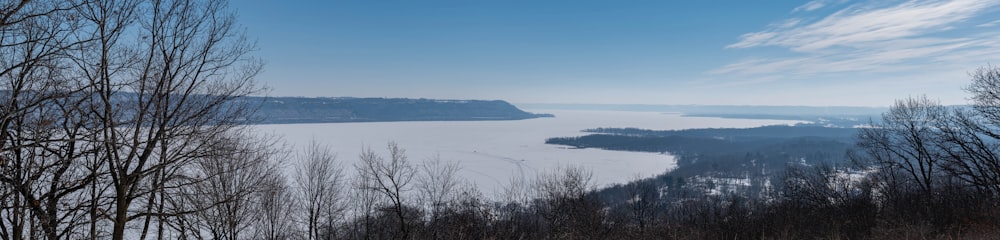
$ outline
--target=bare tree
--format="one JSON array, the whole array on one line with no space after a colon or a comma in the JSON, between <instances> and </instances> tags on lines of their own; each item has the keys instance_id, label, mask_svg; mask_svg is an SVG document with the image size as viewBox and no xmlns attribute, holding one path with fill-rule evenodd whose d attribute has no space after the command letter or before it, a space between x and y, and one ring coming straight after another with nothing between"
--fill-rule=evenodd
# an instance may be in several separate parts
<instances>
[{"instance_id":1,"label":"bare tree","mask_svg":"<svg viewBox=\"0 0 1000 240\"><path fill-rule=\"evenodd\" d=\"M193 208L179 198L170 200L165 195L187 191L192 184L205 182L212 178L191 169L198 160L226 156L235 156L233 152L223 153L214 144L226 134L240 128L252 108L237 99L257 91L252 80L260 68L260 62L247 55L254 47L236 28L234 15L229 12L224 0L54 0L46 1L21 0L0 2L0 151L0 229L0 238L123 238L126 225L135 220L142 220L142 236L152 229L150 220L196 212L218 205ZM88 225L88 232L78 228ZM179 206L168 210L167 205Z\"/></svg>"},{"instance_id":2,"label":"bare tree","mask_svg":"<svg viewBox=\"0 0 1000 240\"><path fill-rule=\"evenodd\" d=\"M280 145L275 138L248 134L233 134L234 136L221 139L213 146L227 155L213 154L206 158L200 159L194 165L195 170L206 177L191 185L193 195L188 195L198 211L195 215L202 226L198 229L204 229L210 234L212 239L226 239L235 240L248 238L252 232L251 229L258 220L262 193L270 191L268 181L281 176L277 166L277 159L282 156Z\"/></svg>"},{"instance_id":3,"label":"bare tree","mask_svg":"<svg viewBox=\"0 0 1000 240\"><path fill-rule=\"evenodd\" d=\"M255 227L254 235L253 239L274 240L292 239L297 230L295 225L297 210L297 204L295 192L291 191L286 181L285 176L276 173L266 175L264 181L261 192L259 192L259 217Z\"/></svg>"},{"instance_id":4,"label":"bare tree","mask_svg":"<svg viewBox=\"0 0 1000 240\"><path fill-rule=\"evenodd\" d=\"M79 200L83 188L94 176L81 170L81 159L92 149L84 140L89 133L87 119L82 117L80 90L86 87L68 71L66 50L80 47L91 39L76 39L71 37L80 27L80 21L71 15L80 2L68 1L8 1L0 4L0 192L0 237L21 238L25 237L53 239L74 237L75 229L80 226L88 203Z\"/></svg>"},{"instance_id":5,"label":"bare tree","mask_svg":"<svg viewBox=\"0 0 1000 240\"><path fill-rule=\"evenodd\" d=\"M1000 68L991 65L977 69L971 74L972 82L966 89L972 96L972 109L956 108L949 117L940 123L941 134L938 139L939 146L946 153L944 169L952 175L966 183L996 195L1000 195L1000 154L995 150L1000 148L1000 107L996 104L1000 104Z\"/></svg>"},{"instance_id":6,"label":"bare tree","mask_svg":"<svg viewBox=\"0 0 1000 240\"><path fill-rule=\"evenodd\" d=\"M419 166L420 171L416 179L416 189L419 195L419 199L424 210L429 214L428 219L427 235L432 238L440 238L441 230L449 230L451 226L441 226L444 225L452 225L447 220L441 219L446 215L450 214L454 215L460 206L459 198L461 194L457 194L461 179L456 175L461 168L458 162L441 160L440 155L436 155L424 161ZM474 200L473 197L466 196L465 200ZM465 188L467 193L469 188Z\"/></svg>"},{"instance_id":7,"label":"bare tree","mask_svg":"<svg viewBox=\"0 0 1000 240\"><path fill-rule=\"evenodd\" d=\"M299 166L297 170L296 183L304 212L307 234L307 239L334 238L336 233L336 227L345 210L344 197L344 183L343 168L337 164L335 154L333 154L328 146L324 146L313 140L299 158Z\"/></svg>"},{"instance_id":8,"label":"bare tree","mask_svg":"<svg viewBox=\"0 0 1000 240\"><path fill-rule=\"evenodd\" d=\"M8 162L0 179L0 184L6 185L16 192L13 199L22 203L13 205L12 210L23 208L31 217L31 222L40 226L45 238L52 239L71 237L75 228L82 225L89 203L80 199L85 195L82 190L97 176L86 170L83 158L94 151L83 139L90 133L84 126L89 122L79 117L78 98L59 98L35 108L27 114L14 118L10 144L23 146L4 151L1 156ZM12 231L21 231L13 227Z\"/></svg>"},{"instance_id":9,"label":"bare tree","mask_svg":"<svg viewBox=\"0 0 1000 240\"><path fill-rule=\"evenodd\" d=\"M934 144L940 131L938 124L946 120L948 115L946 108L924 96L897 101L888 111L882 115L882 121L878 123L873 123L871 127L860 129L858 144L879 169L881 174L891 183L912 183L924 194L932 194L935 183L943 174L941 168L942 151Z\"/></svg>"},{"instance_id":10,"label":"bare tree","mask_svg":"<svg viewBox=\"0 0 1000 240\"><path fill-rule=\"evenodd\" d=\"M358 176L352 180L352 195L351 199L353 208L355 226L353 227L356 239L373 239L376 233L374 228L376 224L375 220L377 211L379 206L384 200L382 194L370 187L376 183L373 183L374 179ZM374 154L374 152L363 152L362 156L369 154ZM361 174L356 163L355 169L359 175Z\"/></svg>"},{"instance_id":11,"label":"bare tree","mask_svg":"<svg viewBox=\"0 0 1000 240\"><path fill-rule=\"evenodd\" d=\"M639 175L635 175L625 187L625 192L627 196L626 204L629 211L629 218L634 226L637 234L644 237L648 230L648 228L657 217L657 213L656 209L661 204L660 191L651 179L642 179Z\"/></svg>"},{"instance_id":12,"label":"bare tree","mask_svg":"<svg viewBox=\"0 0 1000 240\"><path fill-rule=\"evenodd\" d=\"M482 193L472 184L468 182L463 182L455 187L453 195L448 201L447 206L443 208L433 217L431 221L424 225L421 233L413 238L422 239L478 239L501 238L501 236L489 235L491 229L495 229L496 225L491 223L495 219L492 210L483 197Z\"/></svg>"},{"instance_id":13,"label":"bare tree","mask_svg":"<svg viewBox=\"0 0 1000 240\"><path fill-rule=\"evenodd\" d=\"M950 175L968 184L989 192L993 194L1000 194L1000 154L994 150L1000 148L996 138L991 137L992 131L988 124L983 120L981 115L964 109L955 109L950 116L939 124L940 133L936 139L936 143L943 153L942 164L942 169Z\"/></svg>"},{"instance_id":14,"label":"bare tree","mask_svg":"<svg viewBox=\"0 0 1000 240\"><path fill-rule=\"evenodd\" d=\"M420 198L423 203L424 207L430 211L432 222L446 208L448 203L453 201L455 197L454 193L459 186L460 180L457 174L461 168L457 162L451 161L443 161L438 154L420 164L420 173L416 180L417 185L416 188L420 195Z\"/></svg>"},{"instance_id":15,"label":"bare tree","mask_svg":"<svg viewBox=\"0 0 1000 240\"><path fill-rule=\"evenodd\" d=\"M507 184L504 185L500 195L496 197L499 201L507 203L528 204L531 197L530 188L531 183L524 175L512 173L509 178Z\"/></svg>"},{"instance_id":16,"label":"bare tree","mask_svg":"<svg viewBox=\"0 0 1000 240\"><path fill-rule=\"evenodd\" d=\"M784 186L782 196L787 203L791 203L799 207L810 209L830 208L830 207L843 204L849 200L856 199L869 200L865 198L870 195L870 189L866 186L864 181L856 179L851 179L842 169L838 169L825 163L815 166L789 166L786 170L784 176Z\"/></svg>"},{"instance_id":17,"label":"bare tree","mask_svg":"<svg viewBox=\"0 0 1000 240\"><path fill-rule=\"evenodd\" d=\"M603 220L604 215L601 204L589 193L595 189L593 178L593 172L585 169L581 166L569 166L567 167L559 167L551 172L539 174L534 183L535 195L540 202L537 206L538 212L546 221L546 225L551 233L557 238L602 238L599 234L603 233Z\"/></svg>"},{"instance_id":18,"label":"bare tree","mask_svg":"<svg viewBox=\"0 0 1000 240\"><path fill-rule=\"evenodd\" d=\"M988 124L995 127L1000 125L1000 67L991 65L987 65L979 68L975 71L971 73L972 83L964 89L973 96L971 98L974 110L978 113L983 116L983 120ZM996 139L999 138L998 135L991 134L990 136Z\"/></svg>"},{"instance_id":19,"label":"bare tree","mask_svg":"<svg viewBox=\"0 0 1000 240\"><path fill-rule=\"evenodd\" d=\"M495 200L494 213L495 221L492 227L499 238L516 239L521 239L540 238L532 233L538 233L541 224L540 219L531 209L533 193L531 188L532 182L527 179L522 174L511 174L507 184L503 186Z\"/></svg>"},{"instance_id":20,"label":"bare tree","mask_svg":"<svg viewBox=\"0 0 1000 240\"><path fill-rule=\"evenodd\" d=\"M73 38L74 31L82 30L80 20L74 17L73 9L79 6L80 2L71 0L38 1L23 0L0 2L0 91L0 104L0 145L0 149L8 150L19 147L10 145L11 125L15 118L55 98L64 97L78 90L70 87L77 83L66 69L66 50L80 47L93 39L87 38Z\"/></svg>"},{"instance_id":21,"label":"bare tree","mask_svg":"<svg viewBox=\"0 0 1000 240\"><path fill-rule=\"evenodd\" d=\"M97 1L80 7L79 15L92 23L92 34L97 39L93 45L77 54L75 63L84 79L88 80L89 92L93 95L90 114L97 122L94 127L101 130L93 139L99 146L114 197L110 213L112 225L112 239L123 239L128 222L150 216L186 214L194 211L166 213L134 205L138 199L157 201L154 194L161 194L163 189L183 187L188 181L173 181L192 177L182 169L201 157L220 153L207 147L218 136L237 128L248 116L247 105L234 100L258 91L252 79L260 69L260 62L248 56L253 47L236 28L235 19L222 0L176 0L156 1L122 0L118 1Z\"/></svg>"},{"instance_id":22,"label":"bare tree","mask_svg":"<svg viewBox=\"0 0 1000 240\"><path fill-rule=\"evenodd\" d=\"M362 179L360 182L365 184L363 189L381 194L386 199L390 202L392 211L397 219L399 233L396 237L400 239L409 239L409 230L407 222L406 199L404 195L411 189L410 184L416 174L417 170L410 164L405 154L405 150L401 148L394 142L389 142L387 148L389 154L389 158L385 158L375 153L371 148L365 148L360 157L360 161L354 166L358 172L358 178Z\"/></svg>"}]
</instances>

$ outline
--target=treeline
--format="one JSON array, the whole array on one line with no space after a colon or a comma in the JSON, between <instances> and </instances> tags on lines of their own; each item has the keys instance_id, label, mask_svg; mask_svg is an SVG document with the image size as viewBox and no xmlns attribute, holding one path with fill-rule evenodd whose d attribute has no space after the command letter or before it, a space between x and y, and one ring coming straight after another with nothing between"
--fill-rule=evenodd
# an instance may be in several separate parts
<instances>
[{"instance_id":1,"label":"treeline","mask_svg":"<svg viewBox=\"0 0 1000 240\"><path fill-rule=\"evenodd\" d=\"M629 135L595 134L577 137L557 138L549 138L545 143L571 146L581 148L597 148L611 150L669 153L675 157L679 167L671 171L671 175L687 177L717 173L741 175L751 172L768 172L773 173L782 172L789 162L800 162L806 164L815 164L826 163L844 167L847 158L846 154L852 147L853 141L840 140L837 136L831 137L820 136L812 137L804 137L809 129L804 127L805 132L801 134L787 133L766 137L758 135L741 135L746 129L708 129L708 131L722 133L716 137L700 136L701 129L694 129L691 133L679 135L669 135L665 132L638 134L649 130L633 130L611 131ZM855 129L836 129L835 133L846 132L857 133ZM741 136L734 137L734 133Z\"/></svg>"},{"instance_id":2,"label":"treeline","mask_svg":"<svg viewBox=\"0 0 1000 240\"><path fill-rule=\"evenodd\" d=\"M371 98L315 98L293 97L249 97L245 101L261 102L255 118L260 123L312 123L347 122L404 121L466 121L489 120L517 120L544 117L553 117L549 114L536 114L525 112L510 103L499 100L488 101L480 100L449 100L415 99Z\"/></svg>"},{"instance_id":3,"label":"treeline","mask_svg":"<svg viewBox=\"0 0 1000 240\"><path fill-rule=\"evenodd\" d=\"M826 138L848 142L853 141L857 134L857 130L853 128L830 127L811 123L802 123L794 125L776 125L747 128L714 128L694 129L672 130L654 130L634 128L598 128L582 130L585 132L628 136L649 137L658 137L679 136L690 137L711 138L734 141L751 141L781 139L800 137L817 137Z\"/></svg>"}]
</instances>

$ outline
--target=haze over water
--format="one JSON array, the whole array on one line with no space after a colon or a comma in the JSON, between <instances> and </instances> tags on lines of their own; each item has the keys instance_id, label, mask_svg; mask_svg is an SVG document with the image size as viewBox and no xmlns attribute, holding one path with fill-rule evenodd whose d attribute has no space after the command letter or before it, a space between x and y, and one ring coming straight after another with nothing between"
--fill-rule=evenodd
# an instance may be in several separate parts
<instances>
[{"instance_id":1,"label":"haze over water","mask_svg":"<svg viewBox=\"0 0 1000 240\"><path fill-rule=\"evenodd\" d=\"M491 196L509 182L510 176L521 175L530 180L540 172L549 171L561 165L580 165L594 171L594 179L599 187L626 182L636 175L647 177L663 173L675 167L676 163L671 154L645 153L591 149L571 149L561 146L544 144L546 138L587 135L580 130L601 127L630 127L662 130L700 128L740 128L779 124L792 124L798 121L730 119L698 117L683 117L679 115L649 112L560 110L529 110L529 112L556 114L556 118L543 118L513 121L402 122L287 124L258 125L259 132L280 134L298 151L314 139L331 147L348 175L354 172L352 165L356 161L363 147L370 147L383 156L387 155L385 148L388 141L394 141L406 150L408 157L415 165L437 155L443 160L459 162L462 168L458 173L485 194ZM295 162L291 160L285 171L293 171Z\"/></svg>"}]
</instances>

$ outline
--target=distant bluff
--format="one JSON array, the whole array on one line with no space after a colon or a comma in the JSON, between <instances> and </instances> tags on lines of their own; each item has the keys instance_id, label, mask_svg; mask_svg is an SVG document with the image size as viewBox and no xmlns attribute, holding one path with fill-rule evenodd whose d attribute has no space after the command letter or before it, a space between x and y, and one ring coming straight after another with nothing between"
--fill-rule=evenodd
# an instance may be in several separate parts
<instances>
[{"instance_id":1,"label":"distant bluff","mask_svg":"<svg viewBox=\"0 0 1000 240\"><path fill-rule=\"evenodd\" d=\"M247 100L261 103L256 115L256 123L268 124L287 123L323 123L356 122L424 121L470 121L493 120L518 120L542 117L553 117L549 114L537 114L526 112L505 101L499 100L446 100L424 99L388 98L317 98L295 97L254 97Z\"/></svg>"}]
</instances>

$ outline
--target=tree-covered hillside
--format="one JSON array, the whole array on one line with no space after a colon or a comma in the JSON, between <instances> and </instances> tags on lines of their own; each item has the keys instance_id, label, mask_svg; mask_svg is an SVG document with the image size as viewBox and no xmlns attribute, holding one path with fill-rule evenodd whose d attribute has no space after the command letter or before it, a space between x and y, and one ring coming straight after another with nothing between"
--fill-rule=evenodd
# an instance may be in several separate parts
<instances>
[{"instance_id":1,"label":"tree-covered hillside","mask_svg":"<svg viewBox=\"0 0 1000 240\"><path fill-rule=\"evenodd\" d=\"M552 115L528 113L507 102L499 100L486 101L482 100L444 100L422 99L384 98L315 98L293 97L274 97L270 98L252 98L248 100L262 102L257 117L260 123L317 123L340 122L370 122L393 121L464 121L487 120L518 120L550 116Z\"/></svg>"},{"instance_id":2,"label":"tree-covered hillside","mask_svg":"<svg viewBox=\"0 0 1000 240\"><path fill-rule=\"evenodd\" d=\"M651 182L655 186L668 186L674 178L680 179L693 178L703 179L712 178L730 179L757 194L767 188L782 187L783 172L791 165L822 165L826 164L841 166L848 162L847 152L853 147L857 129L847 128L830 128L811 125L798 125L794 126L770 126L742 129L698 129L676 130L651 130L631 128L601 128L585 130L596 134L577 137L549 138L545 143L584 148L597 148L611 150L670 153L676 157L678 167ZM725 184L712 183L705 186L686 186L697 192L708 192L726 188Z\"/></svg>"}]
</instances>

